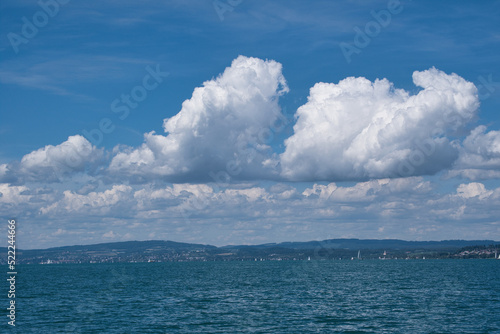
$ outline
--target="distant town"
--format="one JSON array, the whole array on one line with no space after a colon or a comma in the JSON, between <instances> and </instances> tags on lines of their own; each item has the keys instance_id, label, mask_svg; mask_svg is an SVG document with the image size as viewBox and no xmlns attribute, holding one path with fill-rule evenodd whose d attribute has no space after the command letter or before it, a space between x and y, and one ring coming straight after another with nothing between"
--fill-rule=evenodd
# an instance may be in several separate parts
<instances>
[{"instance_id":1,"label":"distant town","mask_svg":"<svg viewBox=\"0 0 500 334\"><path fill-rule=\"evenodd\" d=\"M217 247L209 245L182 243L170 241L135 241L79 246L69 246L38 250L17 250L17 264L55 264L141 262L176 262L199 261L263 261L318 260L361 260L444 259L470 259L474 258L489 259L500 259L500 243L489 240L466 241L462 240L427 242L392 240L333 239L324 241L294 242L249 246L245 245ZM0 252L5 254L0 257L0 264L6 264L7 254L6 248L1 248Z\"/></svg>"}]
</instances>

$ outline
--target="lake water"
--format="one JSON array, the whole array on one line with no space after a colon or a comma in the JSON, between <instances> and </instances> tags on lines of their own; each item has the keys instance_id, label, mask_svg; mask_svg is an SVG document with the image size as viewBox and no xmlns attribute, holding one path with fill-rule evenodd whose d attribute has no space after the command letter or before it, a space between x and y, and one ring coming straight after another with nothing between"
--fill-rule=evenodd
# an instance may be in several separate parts
<instances>
[{"instance_id":1,"label":"lake water","mask_svg":"<svg viewBox=\"0 0 500 334\"><path fill-rule=\"evenodd\" d=\"M360 261L298 261L155 263L55 265L18 265L16 304L17 308L15 330L8 325L6 316L2 328L18 333L455 333L500 333L500 260L364 260Z\"/></svg>"}]
</instances>

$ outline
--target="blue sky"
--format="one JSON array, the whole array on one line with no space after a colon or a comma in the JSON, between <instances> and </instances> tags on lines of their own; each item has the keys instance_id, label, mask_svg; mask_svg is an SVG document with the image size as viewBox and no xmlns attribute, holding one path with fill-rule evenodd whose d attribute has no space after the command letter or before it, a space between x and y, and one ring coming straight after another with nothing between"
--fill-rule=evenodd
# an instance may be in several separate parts
<instances>
[{"instance_id":1,"label":"blue sky","mask_svg":"<svg viewBox=\"0 0 500 334\"><path fill-rule=\"evenodd\" d=\"M500 164L500 86L498 2L435 1L210 1L122 1L88 2L48 1L4 1L1 5L0 74L1 93L0 128L0 212L3 217L17 217L22 223L18 243L26 248L126 240L165 239L216 244L249 243L346 237L422 240L487 238L499 240ZM426 140L432 140L434 150L409 173L401 174L401 165L415 160ZM209 175L220 175L234 159L242 169L222 184ZM112 107L125 106L121 95L135 95L140 101L130 102L126 116ZM109 130L98 140L83 136L101 125ZM70 145L77 150L76 163L64 165L74 152L64 149ZM358 51L346 57L341 45L356 47ZM242 149L257 149L254 156L242 154ZM271 139L260 140L259 134L271 134ZM150 74L164 72L156 82ZM280 119L284 126L272 127ZM197 86L202 97L196 99Z\"/></svg>"}]
</instances>

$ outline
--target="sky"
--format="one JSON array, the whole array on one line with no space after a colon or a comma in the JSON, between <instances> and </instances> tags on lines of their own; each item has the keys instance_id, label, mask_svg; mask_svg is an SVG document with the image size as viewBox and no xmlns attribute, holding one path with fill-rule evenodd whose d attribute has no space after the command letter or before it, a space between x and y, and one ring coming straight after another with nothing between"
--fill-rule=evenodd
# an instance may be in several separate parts
<instances>
[{"instance_id":1,"label":"sky","mask_svg":"<svg viewBox=\"0 0 500 334\"><path fill-rule=\"evenodd\" d=\"M303 1L193 0L137 1L5 0L0 5L0 215L4 221L0 229L7 236L7 219L17 219L17 247L27 249L134 240L166 240L217 245L248 244L340 238L425 240L472 239L500 240L500 45L500 1Z\"/></svg>"}]
</instances>

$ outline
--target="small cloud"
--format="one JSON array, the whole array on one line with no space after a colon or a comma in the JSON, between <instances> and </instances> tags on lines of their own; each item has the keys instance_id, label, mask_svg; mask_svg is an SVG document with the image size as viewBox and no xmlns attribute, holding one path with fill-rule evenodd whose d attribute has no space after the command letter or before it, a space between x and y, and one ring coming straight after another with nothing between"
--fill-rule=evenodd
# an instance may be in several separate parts
<instances>
[{"instance_id":1,"label":"small cloud","mask_svg":"<svg viewBox=\"0 0 500 334\"><path fill-rule=\"evenodd\" d=\"M62 235L67 233L67 231L60 228L55 232L52 234L55 236Z\"/></svg>"},{"instance_id":2,"label":"small cloud","mask_svg":"<svg viewBox=\"0 0 500 334\"><path fill-rule=\"evenodd\" d=\"M101 236L104 238L108 238L113 239L117 238L117 235L112 231L110 231L105 233Z\"/></svg>"},{"instance_id":3,"label":"small cloud","mask_svg":"<svg viewBox=\"0 0 500 334\"><path fill-rule=\"evenodd\" d=\"M493 191L487 191L483 183L472 182L474 183L465 184L461 184L457 189L457 194L461 197L467 199L476 197L482 200L488 197L493 194Z\"/></svg>"}]
</instances>

